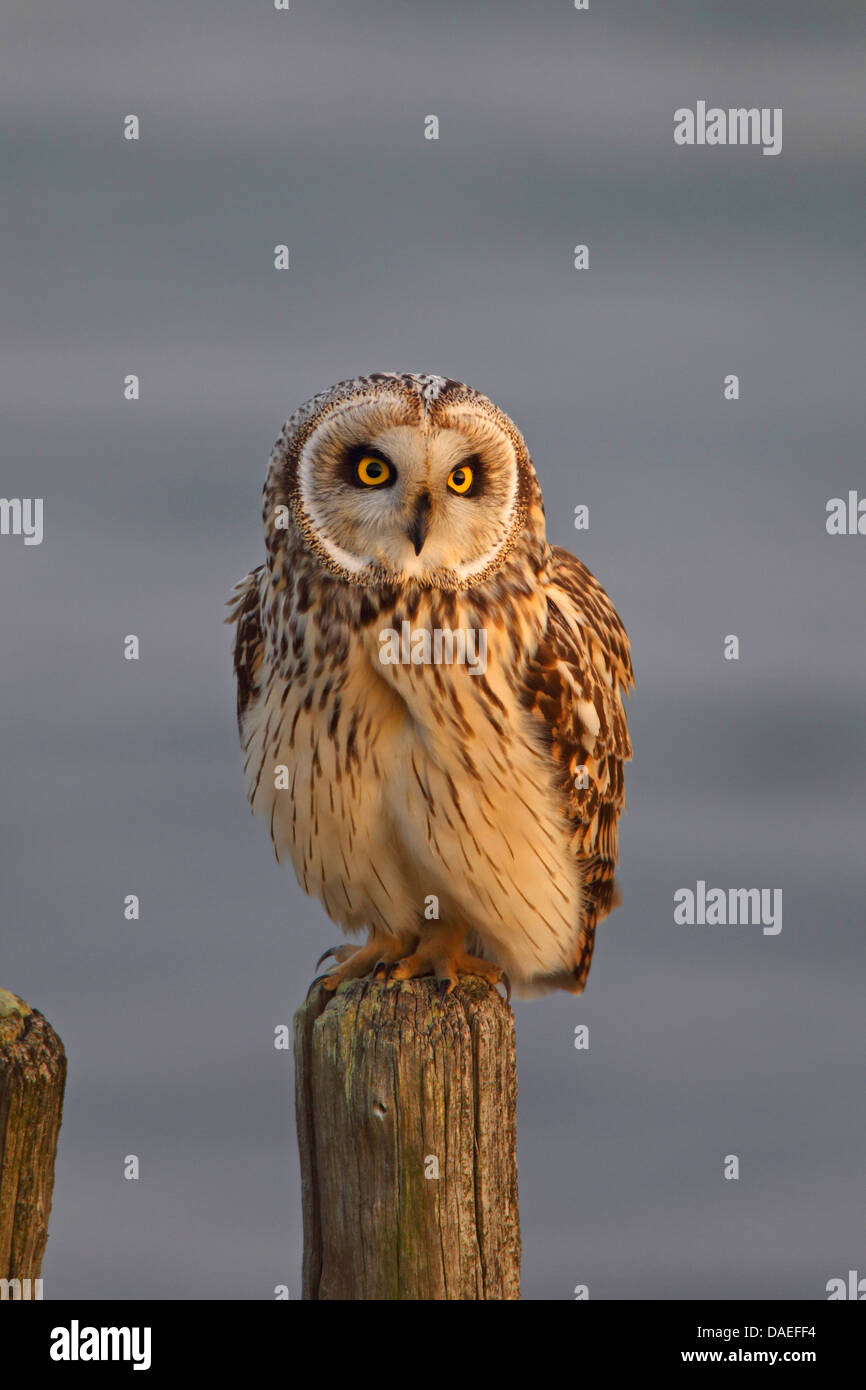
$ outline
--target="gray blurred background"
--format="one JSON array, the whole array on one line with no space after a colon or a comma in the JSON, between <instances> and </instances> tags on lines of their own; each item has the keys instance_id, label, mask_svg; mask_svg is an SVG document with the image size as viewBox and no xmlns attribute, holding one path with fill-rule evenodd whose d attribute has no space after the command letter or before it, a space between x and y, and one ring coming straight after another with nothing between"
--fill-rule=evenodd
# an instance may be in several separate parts
<instances>
[{"instance_id":1,"label":"gray blurred background","mask_svg":"<svg viewBox=\"0 0 866 1390\"><path fill-rule=\"evenodd\" d=\"M568 1300L582 1283L594 1298L823 1298L827 1279L866 1266L863 1105L865 538L826 535L825 501L866 485L863 467L862 6L802 3L556 3L293 0L288 15L264 1L17 3L2 18L2 495L45 498L45 543L0 537L3 830L1 982L44 1011L66 1042L70 1071L45 1278L45 1297L271 1298L278 1282L298 1297L301 1239L290 1056L273 1048L336 931L274 857L245 803L223 603L234 581L263 558L259 497L271 444L294 406L337 379L381 368L445 373L489 392L523 428L544 488L552 541L578 550L616 602L633 642L638 683L629 714L636 748L621 839L624 907L602 927L587 995L517 1002L524 1297ZM707 103L784 108L783 152L674 146L673 109ZM784 889L784 929L674 927L673 892L696 883ZM577 503L590 505L590 531L576 534L570 519ZM123 376L140 374L142 400L123 401ZM125 894L141 895L141 922L123 920ZM125 634L141 636L141 661L123 661ZM740 662L721 659L725 634L740 636ZM740 375L741 401L723 400L723 376ZM127 112L142 120L137 145L121 138ZM290 245L291 271L273 270L273 247ZM590 1024L590 1052L574 1051L575 1024ZM141 1181L123 1181L126 1154L140 1155ZM727 1153L740 1155L741 1181L722 1179ZM573 246L586 242L591 268L573 270ZM423 139L425 115L439 115L440 141Z\"/></svg>"}]
</instances>

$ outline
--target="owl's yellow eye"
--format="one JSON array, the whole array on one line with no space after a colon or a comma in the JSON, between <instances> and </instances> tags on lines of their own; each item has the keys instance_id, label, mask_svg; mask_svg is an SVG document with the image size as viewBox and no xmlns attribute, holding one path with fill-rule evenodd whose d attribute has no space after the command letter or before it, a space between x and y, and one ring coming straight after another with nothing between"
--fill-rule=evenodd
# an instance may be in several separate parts
<instances>
[{"instance_id":1,"label":"owl's yellow eye","mask_svg":"<svg viewBox=\"0 0 866 1390\"><path fill-rule=\"evenodd\" d=\"M367 486L377 487L387 483L391 476L390 466L382 459L373 455L365 455L358 462L356 466L356 476L360 482Z\"/></svg>"},{"instance_id":2,"label":"owl's yellow eye","mask_svg":"<svg viewBox=\"0 0 866 1390\"><path fill-rule=\"evenodd\" d=\"M450 489L459 494L464 494L471 488L473 480L473 470L467 465L463 465L453 469L448 477L447 484Z\"/></svg>"}]
</instances>

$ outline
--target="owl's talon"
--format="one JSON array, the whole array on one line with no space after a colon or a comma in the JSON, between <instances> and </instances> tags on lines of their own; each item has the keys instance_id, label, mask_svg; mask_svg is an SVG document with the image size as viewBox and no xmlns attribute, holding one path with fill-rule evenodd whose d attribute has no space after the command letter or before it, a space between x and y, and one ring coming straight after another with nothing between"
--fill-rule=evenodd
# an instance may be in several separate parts
<instances>
[{"instance_id":1,"label":"owl's talon","mask_svg":"<svg viewBox=\"0 0 866 1390\"><path fill-rule=\"evenodd\" d=\"M371 984L383 969L389 971L401 954L409 949L413 938L407 937L403 938L372 932L369 940L362 946L343 944L330 948L319 958L318 966L331 955L335 960L326 973L318 976L310 987L311 992L315 984L323 983L326 990L332 994L345 982L360 981Z\"/></svg>"},{"instance_id":2,"label":"owl's talon","mask_svg":"<svg viewBox=\"0 0 866 1390\"><path fill-rule=\"evenodd\" d=\"M453 988L455 982L449 977L438 979L438 996L440 1004L443 1003Z\"/></svg>"},{"instance_id":3,"label":"owl's talon","mask_svg":"<svg viewBox=\"0 0 866 1390\"><path fill-rule=\"evenodd\" d=\"M505 1002L510 1005L512 989L510 979L507 973L503 971L499 983L503 985L505 989Z\"/></svg>"},{"instance_id":4,"label":"owl's talon","mask_svg":"<svg viewBox=\"0 0 866 1390\"><path fill-rule=\"evenodd\" d=\"M309 1002L312 993L316 986L320 984L328 978L327 974L323 974L316 977L311 983L308 989L305 1002Z\"/></svg>"}]
</instances>

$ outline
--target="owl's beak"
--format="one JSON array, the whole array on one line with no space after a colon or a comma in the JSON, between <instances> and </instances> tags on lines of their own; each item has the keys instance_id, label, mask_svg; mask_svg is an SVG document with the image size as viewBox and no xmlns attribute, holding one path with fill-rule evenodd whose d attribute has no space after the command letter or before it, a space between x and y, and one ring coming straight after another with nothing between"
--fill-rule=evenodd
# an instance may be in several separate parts
<instances>
[{"instance_id":1,"label":"owl's beak","mask_svg":"<svg viewBox=\"0 0 866 1390\"><path fill-rule=\"evenodd\" d=\"M426 539L429 529L431 501L428 492L422 492L418 497L412 522L407 532L409 538L413 545L416 555L420 554Z\"/></svg>"}]
</instances>

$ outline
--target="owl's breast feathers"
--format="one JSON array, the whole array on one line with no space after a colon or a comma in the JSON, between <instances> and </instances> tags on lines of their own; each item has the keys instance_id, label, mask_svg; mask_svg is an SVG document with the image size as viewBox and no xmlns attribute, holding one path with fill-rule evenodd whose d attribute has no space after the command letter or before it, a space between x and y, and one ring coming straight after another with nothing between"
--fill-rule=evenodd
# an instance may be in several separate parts
<instances>
[{"instance_id":1,"label":"owl's breast feathers","mask_svg":"<svg viewBox=\"0 0 866 1390\"><path fill-rule=\"evenodd\" d=\"M581 562L560 548L545 549L544 564L515 560L481 589L455 594L354 591L306 567L260 567L234 588L228 621L234 622L239 721L252 808L268 817L277 854L289 850L300 880L349 931L369 924L400 931L423 915L425 896L436 893L443 912L461 915L490 955L525 985L551 983L580 992L589 970L596 924L616 905L613 871L617 855L617 821L624 804L623 762L632 754L621 697L633 684L628 639L608 596ZM478 626L488 632L487 670L472 675L465 666L382 665L376 657L381 628ZM274 763L289 764L289 805L274 790L270 773Z\"/></svg>"}]
</instances>

